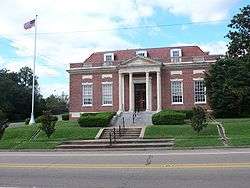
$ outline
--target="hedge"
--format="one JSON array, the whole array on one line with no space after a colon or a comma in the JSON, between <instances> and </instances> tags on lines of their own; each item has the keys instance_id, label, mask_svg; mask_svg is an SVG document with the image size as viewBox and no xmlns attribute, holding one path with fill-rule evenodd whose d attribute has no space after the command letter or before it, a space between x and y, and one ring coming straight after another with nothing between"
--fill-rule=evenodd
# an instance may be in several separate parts
<instances>
[{"instance_id":1,"label":"hedge","mask_svg":"<svg viewBox=\"0 0 250 188\"><path fill-rule=\"evenodd\" d=\"M191 109L189 110L175 110L173 111L184 113L186 115L185 119L191 119L193 116L193 110Z\"/></svg>"},{"instance_id":2,"label":"hedge","mask_svg":"<svg viewBox=\"0 0 250 188\"><path fill-rule=\"evenodd\" d=\"M69 120L69 114L62 114L62 120L67 121Z\"/></svg>"},{"instance_id":3,"label":"hedge","mask_svg":"<svg viewBox=\"0 0 250 188\"><path fill-rule=\"evenodd\" d=\"M112 118L115 114L115 112L101 112L99 113L85 113L81 114L81 116L78 120L78 124L82 127L106 127L110 125L110 122Z\"/></svg>"},{"instance_id":4,"label":"hedge","mask_svg":"<svg viewBox=\"0 0 250 188\"><path fill-rule=\"evenodd\" d=\"M172 110L163 110L157 113L152 116L152 121L154 125L167 125L180 124L184 124L184 119L186 118L186 114L181 112L179 112Z\"/></svg>"}]
</instances>

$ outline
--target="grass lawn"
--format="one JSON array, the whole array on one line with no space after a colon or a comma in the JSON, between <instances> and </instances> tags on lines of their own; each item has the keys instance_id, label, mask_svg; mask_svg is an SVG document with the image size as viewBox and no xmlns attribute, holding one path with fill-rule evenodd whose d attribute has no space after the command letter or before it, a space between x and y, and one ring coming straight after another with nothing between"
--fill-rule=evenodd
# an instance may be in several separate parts
<instances>
[{"instance_id":1,"label":"grass lawn","mask_svg":"<svg viewBox=\"0 0 250 188\"><path fill-rule=\"evenodd\" d=\"M146 128L145 134L144 138L175 138L175 147L189 147L210 146L221 146L223 145L221 141L219 139L217 128L215 125L209 125L199 133L199 134L195 132L189 124L186 124L182 125L153 125Z\"/></svg>"},{"instance_id":2,"label":"grass lawn","mask_svg":"<svg viewBox=\"0 0 250 188\"><path fill-rule=\"evenodd\" d=\"M37 129L36 125L32 126L26 125L28 126L24 126L13 128L7 128L2 140L0 140L0 149L53 149L57 145L63 141L67 140L80 139L94 139L99 130L99 128L82 128L74 121L58 121L56 125L56 130L52 136L48 139L44 132L41 131L40 133L35 140L30 140L30 138Z\"/></svg>"},{"instance_id":3,"label":"grass lawn","mask_svg":"<svg viewBox=\"0 0 250 188\"><path fill-rule=\"evenodd\" d=\"M218 120L222 122L223 122L223 126L224 126L227 137L229 137L229 145L232 146L250 146L250 118L242 118L240 119L224 119Z\"/></svg>"}]
</instances>

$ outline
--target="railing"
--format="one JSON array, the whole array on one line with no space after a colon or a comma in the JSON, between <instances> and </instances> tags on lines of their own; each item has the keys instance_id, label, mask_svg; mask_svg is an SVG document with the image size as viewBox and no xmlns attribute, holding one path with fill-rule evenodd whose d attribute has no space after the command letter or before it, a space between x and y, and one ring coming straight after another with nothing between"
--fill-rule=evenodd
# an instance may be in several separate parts
<instances>
[{"instance_id":1,"label":"railing","mask_svg":"<svg viewBox=\"0 0 250 188\"><path fill-rule=\"evenodd\" d=\"M139 108L137 109L133 112L132 119L133 125L135 122L135 118L138 116L139 112Z\"/></svg>"},{"instance_id":2,"label":"railing","mask_svg":"<svg viewBox=\"0 0 250 188\"><path fill-rule=\"evenodd\" d=\"M122 125L123 126L119 125L118 130L118 136L116 132L117 128L114 127L113 129L110 129L109 134L109 144L111 148L112 146L113 145L111 144L116 143L117 139L122 137L122 136L125 132L125 120L123 116L122 119Z\"/></svg>"}]
</instances>

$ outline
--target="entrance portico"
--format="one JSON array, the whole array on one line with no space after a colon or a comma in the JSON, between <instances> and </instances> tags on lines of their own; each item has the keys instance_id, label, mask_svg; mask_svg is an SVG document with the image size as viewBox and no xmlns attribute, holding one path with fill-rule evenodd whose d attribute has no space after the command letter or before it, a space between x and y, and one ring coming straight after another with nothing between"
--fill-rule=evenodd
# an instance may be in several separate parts
<instances>
[{"instance_id":1,"label":"entrance portico","mask_svg":"<svg viewBox=\"0 0 250 188\"><path fill-rule=\"evenodd\" d=\"M147 111L152 111L152 77L149 75L156 75L157 85L156 83L157 93L157 111L160 111L162 106L161 101L161 68L162 64L160 62L156 61L140 56L136 56L136 57L127 61L123 63L119 66L119 112L125 111L125 97L124 86L125 84L124 79L124 75L128 75L129 82L128 80L129 87L128 85L129 94L128 99L129 97L129 111L132 112L136 110Z\"/></svg>"}]
</instances>

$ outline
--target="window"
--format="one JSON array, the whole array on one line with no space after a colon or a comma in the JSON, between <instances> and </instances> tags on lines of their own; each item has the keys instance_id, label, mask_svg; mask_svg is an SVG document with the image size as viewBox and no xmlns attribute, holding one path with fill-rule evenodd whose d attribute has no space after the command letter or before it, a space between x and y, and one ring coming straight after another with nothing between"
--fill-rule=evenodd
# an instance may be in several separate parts
<instances>
[{"instance_id":1,"label":"window","mask_svg":"<svg viewBox=\"0 0 250 188\"><path fill-rule=\"evenodd\" d=\"M106 82L102 83L102 104L103 106L107 106L112 105L112 83L110 82Z\"/></svg>"},{"instance_id":2,"label":"window","mask_svg":"<svg viewBox=\"0 0 250 188\"><path fill-rule=\"evenodd\" d=\"M114 54L112 53L108 53L104 54L104 60L105 62L109 62L114 61Z\"/></svg>"},{"instance_id":3,"label":"window","mask_svg":"<svg viewBox=\"0 0 250 188\"><path fill-rule=\"evenodd\" d=\"M171 55L171 62L181 62L181 58L182 54L181 49L171 49L170 53Z\"/></svg>"},{"instance_id":4,"label":"window","mask_svg":"<svg viewBox=\"0 0 250 188\"><path fill-rule=\"evenodd\" d=\"M183 86L182 81L171 81L171 92L172 104L183 104Z\"/></svg>"},{"instance_id":5,"label":"window","mask_svg":"<svg viewBox=\"0 0 250 188\"><path fill-rule=\"evenodd\" d=\"M92 106L92 83L84 83L83 86L83 106Z\"/></svg>"},{"instance_id":6,"label":"window","mask_svg":"<svg viewBox=\"0 0 250 188\"><path fill-rule=\"evenodd\" d=\"M204 82L204 80L195 80L194 83L194 97L195 103L206 103L206 90Z\"/></svg>"},{"instance_id":7,"label":"window","mask_svg":"<svg viewBox=\"0 0 250 188\"><path fill-rule=\"evenodd\" d=\"M140 56L147 57L147 51L145 50L139 50L141 51L136 51L136 55Z\"/></svg>"}]
</instances>

